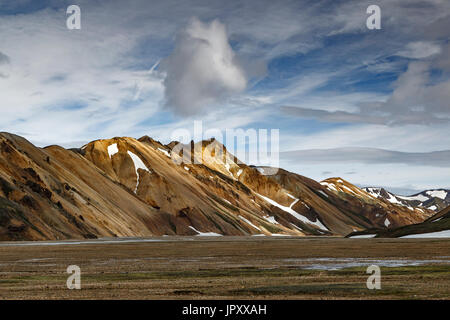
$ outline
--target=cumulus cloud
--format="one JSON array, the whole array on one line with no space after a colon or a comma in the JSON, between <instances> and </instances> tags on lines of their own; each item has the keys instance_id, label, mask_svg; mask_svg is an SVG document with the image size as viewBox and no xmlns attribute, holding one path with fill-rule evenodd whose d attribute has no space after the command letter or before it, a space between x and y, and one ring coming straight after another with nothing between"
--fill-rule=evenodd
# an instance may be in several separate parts
<instances>
[{"instance_id":1,"label":"cumulus cloud","mask_svg":"<svg viewBox=\"0 0 450 320\"><path fill-rule=\"evenodd\" d=\"M247 77L229 43L225 26L217 20L205 24L197 19L192 19L186 29L179 33L176 40L175 48L171 55L161 62L161 69L167 74L164 82L166 106L178 113L184 115L192 115L201 112L206 106L210 106L244 90L247 85Z\"/></svg>"}]
</instances>

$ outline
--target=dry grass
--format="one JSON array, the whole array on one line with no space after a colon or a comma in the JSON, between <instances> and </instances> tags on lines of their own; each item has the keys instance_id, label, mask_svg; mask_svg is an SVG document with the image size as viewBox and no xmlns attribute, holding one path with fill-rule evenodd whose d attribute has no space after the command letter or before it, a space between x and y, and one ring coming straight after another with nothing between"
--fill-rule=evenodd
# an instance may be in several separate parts
<instances>
[{"instance_id":1,"label":"dry grass","mask_svg":"<svg viewBox=\"0 0 450 320\"><path fill-rule=\"evenodd\" d=\"M334 270L305 270L305 259L318 258L361 258L422 260L448 256L450 249L450 240L416 239L353 239L331 238L242 238L224 237L219 239L197 239L181 238L167 242L74 245L70 246L46 246L0 247L0 299L223 299L392 299L450 299L450 264L430 264L416 266L382 267L382 289L373 291L366 288L367 275L363 266ZM82 271L82 290L68 290L66 286L66 267L72 264L80 266Z\"/></svg>"}]
</instances>

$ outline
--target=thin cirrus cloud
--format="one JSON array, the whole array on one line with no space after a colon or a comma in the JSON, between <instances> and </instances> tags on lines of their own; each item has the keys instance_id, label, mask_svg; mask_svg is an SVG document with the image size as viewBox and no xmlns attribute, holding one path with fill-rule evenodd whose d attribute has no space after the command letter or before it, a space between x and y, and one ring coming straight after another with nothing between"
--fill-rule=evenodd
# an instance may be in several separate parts
<instances>
[{"instance_id":1,"label":"thin cirrus cloud","mask_svg":"<svg viewBox=\"0 0 450 320\"><path fill-rule=\"evenodd\" d=\"M311 118L326 122L356 123L377 124L392 126L415 124L424 125L445 124L450 122L450 109L447 104L450 99L450 81L448 77L437 80L431 77L436 65L441 66L441 71L445 73L450 71L447 64L449 45L447 45L444 50L429 60L423 61L411 61L406 71L400 75L392 85L394 89L385 101L361 101L357 104L358 110L351 112L340 110L315 109L296 106L281 106L281 112L302 118Z\"/></svg>"},{"instance_id":2,"label":"thin cirrus cloud","mask_svg":"<svg viewBox=\"0 0 450 320\"><path fill-rule=\"evenodd\" d=\"M406 48L398 52L397 55L402 56L408 58L419 59L428 57L441 52L441 48L440 45L431 42L423 41L418 41L416 42L412 42L407 45Z\"/></svg>"},{"instance_id":3,"label":"thin cirrus cloud","mask_svg":"<svg viewBox=\"0 0 450 320\"><path fill-rule=\"evenodd\" d=\"M355 163L378 164L402 164L420 166L450 167L450 150L437 151L431 152L403 152L374 148L351 147L345 148L321 149L298 150L282 152L279 156L288 161L294 161L298 163Z\"/></svg>"}]
</instances>

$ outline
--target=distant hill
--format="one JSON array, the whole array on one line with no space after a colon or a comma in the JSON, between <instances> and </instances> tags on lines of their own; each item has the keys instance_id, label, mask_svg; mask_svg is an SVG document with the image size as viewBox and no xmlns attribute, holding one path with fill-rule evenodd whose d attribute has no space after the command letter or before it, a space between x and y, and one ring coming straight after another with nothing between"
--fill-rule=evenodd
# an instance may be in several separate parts
<instances>
[{"instance_id":1,"label":"distant hill","mask_svg":"<svg viewBox=\"0 0 450 320\"><path fill-rule=\"evenodd\" d=\"M444 209L450 205L450 190L446 189L436 189L426 190L416 194L409 196L401 196L390 192L383 188L375 187L365 187L364 190L372 195L377 198L382 198L392 203L402 205L409 207L421 207L429 209L438 212Z\"/></svg>"},{"instance_id":2,"label":"distant hill","mask_svg":"<svg viewBox=\"0 0 450 320\"><path fill-rule=\"evenodd\" d=\"M443 237L450 238L450 207L448 207L421 223L389 229L371 229L360 232L354 232L346 236L351 238L358 237L376 237L378 238L383 237L390 238L397 237L414 238Z\"/></svg>"}]
</instances>

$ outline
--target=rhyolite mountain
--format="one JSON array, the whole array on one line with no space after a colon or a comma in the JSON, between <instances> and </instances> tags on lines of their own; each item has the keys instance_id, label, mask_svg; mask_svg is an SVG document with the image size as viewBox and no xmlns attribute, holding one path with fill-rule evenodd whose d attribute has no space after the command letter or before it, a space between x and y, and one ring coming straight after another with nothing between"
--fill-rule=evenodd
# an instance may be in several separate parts
<instances>
[{"instance_id":1,"label":"rhyolite mountain","mask_svg":"<svg viewBox=\"0 0 450 320\"><path fill-rule=\"evenodd\" d=\"M320 182L280 169L253 167L242 164L215 139L190 143L196 151L189 155L194 164L180 162L183 156L176 148L176 142L165 145L146 136L139 139L124 137L94 141L78 149L65 149L59 146L37 147L20 136L0 132L0 240L41 240L85 238L179 235L291 235L295 236L314 235L346 235L352 232L373 228L389 229L422 222L435 213L427 208L399 205L375 196L339 178L333 178ZM267 170L272 170L273 174L262 174Z\"/></svg>"}]
</instances>

